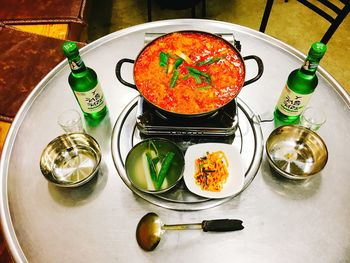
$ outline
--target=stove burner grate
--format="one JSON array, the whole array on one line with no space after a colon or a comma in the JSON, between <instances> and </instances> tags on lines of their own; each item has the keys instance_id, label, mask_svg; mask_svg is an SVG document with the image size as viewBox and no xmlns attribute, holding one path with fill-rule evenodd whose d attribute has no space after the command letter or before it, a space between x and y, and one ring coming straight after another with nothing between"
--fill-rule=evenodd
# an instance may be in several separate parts
<instances>
[{"instance_id":1,"label":"stove burner grate","mask_svg":"<svg viewBox=\"0 0 350 263\"><path fill-rule=\"evenodd\" d=\"M236 100L234 100L218 110L214 113L208 116L191 118L183 117L185 118L178 118L171 116L160 115L160 113L151 105L140 96L138 103L136 124L141 133L146 136L175 136L186 137L188 136L195 137L199 136L204 137L230 137L234 136L238 125L237 104Z\"/></svg>"}]
</instances>

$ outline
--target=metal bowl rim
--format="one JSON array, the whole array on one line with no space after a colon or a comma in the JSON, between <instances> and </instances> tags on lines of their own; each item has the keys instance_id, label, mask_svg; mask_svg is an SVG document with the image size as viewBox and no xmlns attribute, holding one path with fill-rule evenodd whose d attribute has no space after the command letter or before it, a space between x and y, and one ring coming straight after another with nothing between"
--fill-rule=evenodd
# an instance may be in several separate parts
<instances>
[{"instance_id":1,"label":"metal bowl rim","mask_svg":"<svg viewBox=\"0 0 350 263\"><path fill-rule=\"evenodd\" d=\"M100 146L96 139L94 138L90 135L86 133L69 133L67 134L63 134L58 136L50 141L45 147L40 157L40 169L46 180L55 185L60 187L69 188L77 187L82 185L86 183L92 179L97 172L99 168L102 159ZM97 157L96 162L96 163L93 170L90 174L90 175L79 181L77 181L73 183L65 184L60 183L60 181L51 179L53 178L51 171L47 173L46 170L42 169L42 161L44 157L49 146L55 143L63 138L71 137L73 136L81 136L85 137L90 141L91 141L96 145L96 149L92 150L97 154L93 154Z\"/></svg>"},{"instance_id":2,"label":"metal bowl rim","mask_svg":"<svg viewBox=\"0 0 350 263\"><path fill-rule=\"evenodd\" d=\"M130 155L133 150L140 145L145 143L149 141L153 141L157 140L159 141L163 141L172 145L177 149L183 162L183 166L182 166L180 174L175 182L170 187L156 191L149 190L139 187L132 182L126 168L125 170L126 175L131 184L136 188L141 191L150 194L160 194L170 190L177 185L182 178L183 178L183 174L185 165L185 160L183 152L181 150L178 145L170 140L165 138L159 137L156 137L152 138L148 138L139 142L132 147L128 153L125 159L125 168L127 164Z\"/></svg>"},{"instance_id":3,"label":"metal bowl rim","mask_svg":"<svg viewBox=\"0 0 350 263\"><path fill-rule=\"evenodd\" d=\"M321 172L326 165L328 161L328 151L327 146L322 138L315 132L307 128L300 125L286 125L278 127L271 132L266 141L265 148L269 163L278 173L287 178L300 180L301 179L307 179L316 175ZM268 149L268 142L274 137L277 132L281 130L286 128L297 129L311 134L319 139L319 140L322 144L324 148L326 157L325 161L321 169L318 171L311 173L308 174L304 176L298 175L294 175L290 173L283 170L277 166L272 158Z\"/></svg>"}]
</instances>

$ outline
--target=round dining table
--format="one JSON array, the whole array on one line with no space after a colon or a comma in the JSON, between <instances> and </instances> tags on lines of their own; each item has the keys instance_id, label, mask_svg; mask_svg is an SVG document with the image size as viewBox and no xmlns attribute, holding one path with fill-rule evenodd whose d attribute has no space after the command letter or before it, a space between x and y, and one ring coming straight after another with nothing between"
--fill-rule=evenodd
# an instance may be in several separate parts
<instances>
[{"instance_id":1,"label":"round dining table","mask_svg":"<svg viewBox=\"0 0 350 263\"><path fill-rule=\"evenodd\" d=\"M1 225L12 256L16 262L207 262L330 262L348 262L350 258L350 170L348 153L350 146L350 97L340 84L321 65L318 69L318 85L308 105L321 108L326 112L327 122L317 131L328 147L328 161L321 173L307 180L293 180L285 178L274 172L269 165L264 147L267 137L275 128L271 118L279 96L290 72L301 66L306 56L295 48L267 35L246 27L225 22L199 19L177 19L146 23L111 33L89 44L80 50L85 64L96 71L106 98L109 114L97 127L86 126L86 131L99 142L102 153L102 161L98 173L88 184L75 188L61 188L49 183L40 172L39 162L42 151L49 142L63 133L57 122L58 115L67 108L80 109L68 84L69 67L67 61L63 61L40 82L27 99L16 116L6 140L1 158L0 175L0 191ZM263 74L259 80L243 88L238 95L239 102L252 114L251 123L259 139L254 148L261 155L255 162L258 166L242 192L222 202L209 200L202 206L188 204L184 207L165 202L154 201L155 197L146 197L131 188L116 165L113 147L118 120L123 113L139 96L138 92L121 84L115 77L115 67L118 61L124 58L135 59L144 45L146 33L166 33L181 30L195 30L216 33L232 34L241 43L241 56L254 55L260 57L264 66ZM157 213L165 224L196 223L212 219L239 219L243 221L244 230L229 232L206 232L195 230L165 232L157 248L149 253L141 249L136 240L136 227L142 216L150 212ZM253 77L258 69L255 62L246 61L247 79ZM132 83L132 65L124 65L122 75Z\"/></svg>"}]
</instances>

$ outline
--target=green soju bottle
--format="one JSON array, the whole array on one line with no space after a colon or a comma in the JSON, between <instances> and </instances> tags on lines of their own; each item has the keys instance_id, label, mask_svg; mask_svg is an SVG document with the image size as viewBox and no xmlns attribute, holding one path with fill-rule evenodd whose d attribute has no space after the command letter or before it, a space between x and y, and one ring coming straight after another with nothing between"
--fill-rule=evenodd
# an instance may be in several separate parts
<instances>
[{"instance_id":1,"label":"green soju bottle","mask_svg":"<svg viewBox=\"0 0 350 263\"><path fill-rule=\"evenodd\" d=\"M80 56L78 48L75 42L68 41L63 44L62 48L65 55L68 59L69 64L71 69L71 72L68 78L68 81L80 106L80 107L83 112L84 116L88 123L94 125L99 123L106 115L108 110L105 102L105 98L99 83L96 72L92 69L88 67L86 67Z\"/></svg>"},{"instance_id":2,"label":"green soju bottle","mask_svg":"<svg viewBox=\"0 0 350 263\"><path fill-rule=\"evenodd\" d=\"M277 126L287 124L294 124L299 122L300 115L308 103L318 83L318 79L316 73L316 71L320 61L324 55L327 49L326 45L320 42L316 42L311 45L308 55L302 67L291 72L279 99L274 112L275 123Z\"/></svg>"}]
</instances>

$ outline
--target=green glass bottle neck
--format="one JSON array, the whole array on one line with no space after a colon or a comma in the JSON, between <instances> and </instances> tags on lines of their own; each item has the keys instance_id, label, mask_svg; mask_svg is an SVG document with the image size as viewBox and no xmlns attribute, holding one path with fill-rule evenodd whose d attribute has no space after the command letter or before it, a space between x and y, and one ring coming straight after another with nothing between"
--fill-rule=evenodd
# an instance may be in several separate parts
<instances>
[{"instance_id":1,"label":"green glass bottle neck","mask_svg":"<svg viewBox=\"0 0 350 263\"><path fill-rule=\"evenodd\" d=\"M303 73L309 75L315 75L316 72L319 64L320 63L320 59L319 58L315 58L309 55L308 55L304 62L303 66L300 69L301 73Z\"/></svg>"},{"instance_id":2,"label":"green glass bottle neck","mask_svg":"<svg viewBox=\"0 0 350 263\"><path fill-rule=\"evenodd\" d=\"M69 64L72 72L73 74L77 74L85 71L86 69L86 67L80 56L81 55L77 55L77 56L69 58L68 59Z\"/></svg>"}]
</instances>

